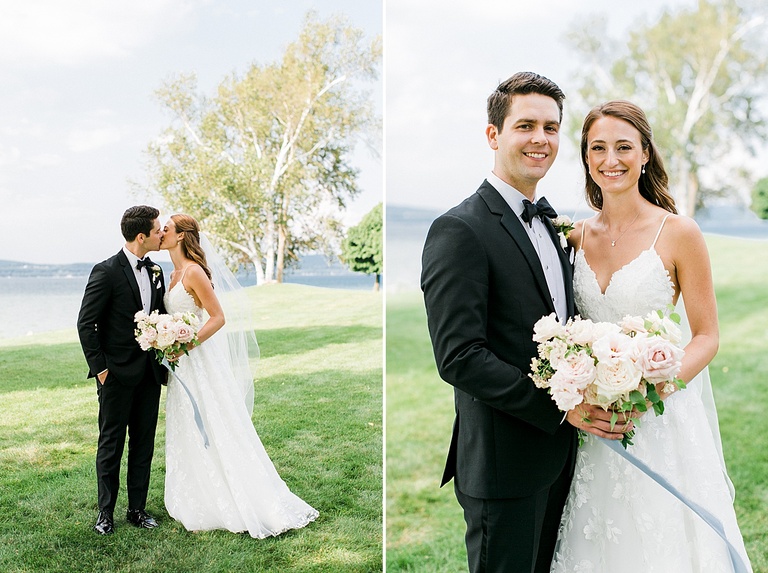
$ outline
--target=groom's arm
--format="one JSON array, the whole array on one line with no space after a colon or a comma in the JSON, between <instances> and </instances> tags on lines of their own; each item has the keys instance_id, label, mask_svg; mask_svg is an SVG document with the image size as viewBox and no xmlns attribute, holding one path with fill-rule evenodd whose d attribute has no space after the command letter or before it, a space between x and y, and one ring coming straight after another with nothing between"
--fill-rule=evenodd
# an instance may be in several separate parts
<instances>
[{"instance_id":1,"label":"groom's arm","mask_svg":"<svg viewBox=\"0 0 768 573\"><path fill-rule=\"evenodd\" d=\"M77 327L81 345L90 371L90 375L96 377L107 370L106 357L102 349L98 331L103 314L110 300L111 288L107 271L104 264L100 263L93 268L87 283L78 317Z\"/></svg>"},{"instance_id":2,"label":"groom's arm","mask_svg":"<svg viewBox=\"0 0 768 573\"><path fill-rule=\"evenodd\" d=\"M422 287L427 312L429 329L438 370L443 380L486 404L524 421L549 433L554 433L560 425L562 416L546 392L535 387L527 372L501 359L490 349L487 337L489 305L489 261L483 245L472 228L463 219L450 215L443 215L434 222L426 239L422 262Z\"/></svg>"}]
</instances>

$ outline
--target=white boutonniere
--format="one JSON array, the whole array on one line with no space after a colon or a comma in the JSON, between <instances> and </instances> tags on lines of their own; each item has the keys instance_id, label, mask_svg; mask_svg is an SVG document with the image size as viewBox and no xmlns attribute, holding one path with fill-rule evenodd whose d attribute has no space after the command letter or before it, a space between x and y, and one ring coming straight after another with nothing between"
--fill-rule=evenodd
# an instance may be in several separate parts
<instances>
[{"instance_id":1,"label":"white boutonniere","mask_svg":"<svg viewBox=\"0 0 768 573\"><path fill-rule=\"evenodd\" d=\"M160 266L156 264L153 264L151 268L153 282L157 282L158 278L162 274L162 270Z\"/></svg>"},{"instance_id":2,"label":"white boutonniere","mask_svg":"<svg viewBox=\"0 0 768 573\"><path fill-rule=\"evenodd\" d=\"M560 239L560 244L563 249L567 249L567 240L574 227L572 220L568 216L560 215L555 218L551 219L553 225Z\"/></svg>"}]
</instances>

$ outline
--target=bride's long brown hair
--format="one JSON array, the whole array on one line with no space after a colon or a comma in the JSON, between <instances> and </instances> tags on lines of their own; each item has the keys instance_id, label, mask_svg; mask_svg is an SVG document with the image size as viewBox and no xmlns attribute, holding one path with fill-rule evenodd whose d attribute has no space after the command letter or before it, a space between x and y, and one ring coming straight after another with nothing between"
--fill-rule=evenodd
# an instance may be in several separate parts
<instances>
[{"instance_id":1,"label":"bride's long brown hair","mask_svg":"<svg viewBox=\"0 0 768 573\"><path fill-rule=\"evenodd\" d=\"M177 233L184 233L182 244L183 253L187 258L200 265L210 280L213 278L210 269L208 268L205 254L200 244L199 225L197 221L189 215L183 214L175 214L170 217L174 223Z\"/></svg>"}]
</instances>

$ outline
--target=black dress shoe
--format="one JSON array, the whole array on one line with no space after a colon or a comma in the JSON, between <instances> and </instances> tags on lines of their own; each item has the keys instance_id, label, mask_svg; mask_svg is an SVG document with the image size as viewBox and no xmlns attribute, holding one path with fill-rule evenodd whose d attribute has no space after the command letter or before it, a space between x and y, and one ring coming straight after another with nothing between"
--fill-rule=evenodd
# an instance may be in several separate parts
<instances>
[{"instance_id":1,"label":"black dress shoe","mask_svg":"<svg viewBox=\"0 0 768 573\"><path fill-rule=\"evenodd\" d=\"M126 517L128 522L138 527L148 529L152 529L158 526L157 521L142 509L135 510L128 510Z\"/></svg>"},{"instance_id":2,"label":"black dress shoe","mask_svg":"<svg viewBox=\"0 0 768 573\"><path fill-rule=\"evenodd\" d=\"M113 512L106 510L101 510L98 515L97 521L93 529L100 535L109 535L114 533L114 529Z\"/></svg>"}]
</instances>

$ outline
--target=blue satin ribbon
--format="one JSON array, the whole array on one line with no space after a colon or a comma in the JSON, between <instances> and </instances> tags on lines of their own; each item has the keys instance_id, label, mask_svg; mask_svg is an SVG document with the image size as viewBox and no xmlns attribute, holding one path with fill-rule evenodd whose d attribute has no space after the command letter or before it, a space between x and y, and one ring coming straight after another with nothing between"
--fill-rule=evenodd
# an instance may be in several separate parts
<instances>
[{"instance_id":1,"label":"blue satin ribbon","mask_svg":"<svg viewBox=\"0 0 768 573\"><path fill-rule=\"evenodd\" d=\"M726 543L730 555L734 573L750 573L741 556L727 537L722 522L707 510L689 499L665 478L653 470L646 464L633 455L622 446L619 441L600 438L605 445L646 474L689 508L709 525Z\"/></svg>"},{"instance_id":2,"label":"blue satin ribbon","mask_svg":"<svg viewBox=\"0 0 768 573\"><path fill-rule=\"evenodd\" d=\"M203 439L205 449L209 447L209 441L197 403L186 384L184 382L175 372L170 366L170 365L166 358L163 358L161 365L167 368L172 375L176 378L186 392L190 400L193 410L194 420Z\"/></svg>"}]
</instances>

